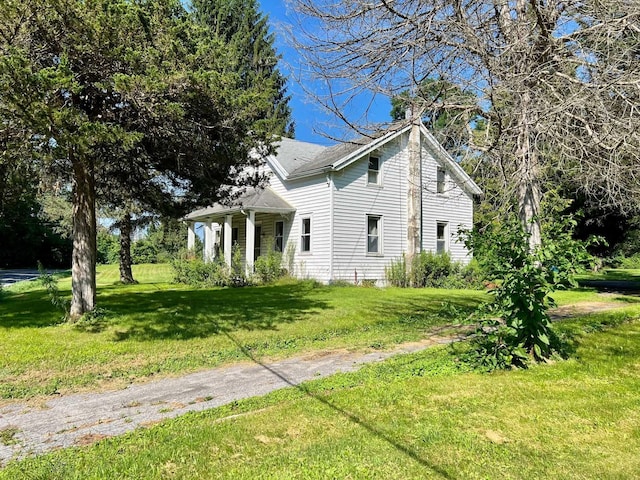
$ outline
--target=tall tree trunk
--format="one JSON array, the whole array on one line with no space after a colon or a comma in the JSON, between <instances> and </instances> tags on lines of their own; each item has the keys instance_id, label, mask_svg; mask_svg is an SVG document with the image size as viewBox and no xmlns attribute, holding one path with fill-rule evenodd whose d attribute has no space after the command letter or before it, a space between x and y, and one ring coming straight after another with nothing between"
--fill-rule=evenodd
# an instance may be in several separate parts
<instances>
[{"instance_id":1,"label":"tall tree trunk","mask_svg":"<svg viewBox=\"0 0 640 480\"><path fill-rule=\"evenodd\" d=\"M131 214L127 212L124 214L119 223L120 235L120 248L119 257L120 277L120 281L125 284L130 284L135 283L132 272L131 242L132 230L132 223Z\"/></svg>"},{"instance_id":2,"label":"tall tree trunk","mask_svg":"<svg viewBox=\"0 0 640 480\"><path fill-rule=\"evenodd\" d=\"M422 214L421 209L421 150L420 117L415 111L412 111L412 126L409 134L408 145L408 157L407 198L407 269L410 270L415 256L421 251L421 218Z\"/></svg>"},{"instance_id":3,"label":"tall tree trunk","mask_svg":"<svg viewBox=\"0 0 640 480\"><path fill-rule=\"evenodd\" d=\"M70 151L69 156L73 166L74 176L73 199L73 241L72 264L72 299L70 309L70 320L75 321L83 314L94 309L96 297L96 224L95 201L95 183L93 165L87 158L75 158L75 152Z\"/></svg>"},{"instance_id":4,"label":"tall tree trunk","mask_svg":"<svg viewBox=\"0 0 640 480\"><path fill-rule=\"evenodd\" d=\"M541 245L540 204L540 168L538 155L531 143L531 124L534 120L534 115L531 111L530 93L526 90L522 95L522 105L516 151L516 155L519 167L518 172L518 212L520 221L525 231L529 236L529 248L531 252Z\"/></svg>"}]
</instances>

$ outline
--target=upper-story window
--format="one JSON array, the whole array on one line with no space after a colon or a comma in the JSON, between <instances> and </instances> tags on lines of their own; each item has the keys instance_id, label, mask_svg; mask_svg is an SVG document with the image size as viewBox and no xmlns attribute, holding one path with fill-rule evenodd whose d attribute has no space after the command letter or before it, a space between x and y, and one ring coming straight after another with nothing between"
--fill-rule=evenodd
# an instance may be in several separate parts
<instances>
[{"instance_id":1,"label":"upper-story window","mask_svg":"<svg viewBox=\"0 0 640 480\"><path fill-rule=\"evenodd\" d=\"M444 168L438 167L437 170L436 188L436 192L439 194L445 193L446 172Z\"/></svg>"},{"instance_id":2,"label":"upper-story window","mask_svg":"<svg viewBox=\"0 0 640 480\"><path fill-rule=\"evenodd\" d=\"M376 156L369 156L368 164L367 183L375 185L380 185L380 158Z\"/></svg>"}]
</instances>

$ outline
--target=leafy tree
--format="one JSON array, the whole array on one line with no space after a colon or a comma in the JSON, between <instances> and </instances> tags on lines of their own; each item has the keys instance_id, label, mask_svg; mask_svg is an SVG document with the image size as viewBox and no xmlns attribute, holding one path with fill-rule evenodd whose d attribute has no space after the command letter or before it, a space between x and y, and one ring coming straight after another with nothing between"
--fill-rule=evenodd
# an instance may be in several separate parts
<instances>
[{"instance_id":1,"label":"leafy tree","mask_svg":"<svg viewBox=\"0 0 640 480\"><path fill-rule=\"evenodd\" d=\"M640 24L640 3L621 0L590 2L555 0L472 0L465 2L450 0L419 0L334 2L330 0L295 0L303 33L293 38L316 83L326 82L328 95L316 97L343 119L343 111L357 95L393 97L406 90L411 98L420 100L419 90L430 79L479 96L477 104L468 106L468 113L481 117L485 124L483 136L469 135L467 143L486 155L504 175L503 191L516 199L517 211L532 248L541 244L540 209L543 183L555 169L565 170L582 192L598 197L602 203L632 210L640 208L637 166L640 161L640 131L636 109L640 101L640 58L638 51ZM411 122L431 106L429 99L415 102ZM455 95L450 102L445 96L439 101L442 112L457 105Z\"/></svg>"},{"instance_id":2,"label":"leafy tree","mask_svg":"<svg viewBox=\"0 0 640 480\"><path fill-rule=\"evenodd\" d=\"M270 153L274 130L257 105L267 105L273 96L273 84L247 85L238 71L235 53L210 27L196 22L178 0L145 0L133 3L127 0L36 0L28 2L6 0L0 6L0 115L26 133L30 144L30 156L42 171L73 186L72 320L95 307L96 219L96 197L113 185L116 193L126 186L132 197L168 199L179 193L181 202L171 204L184 210L196 204L211 203L234 187L259 182L261 178L243 173L243 167L260 163L262 156Z\"/></svg>"}]
</instances>

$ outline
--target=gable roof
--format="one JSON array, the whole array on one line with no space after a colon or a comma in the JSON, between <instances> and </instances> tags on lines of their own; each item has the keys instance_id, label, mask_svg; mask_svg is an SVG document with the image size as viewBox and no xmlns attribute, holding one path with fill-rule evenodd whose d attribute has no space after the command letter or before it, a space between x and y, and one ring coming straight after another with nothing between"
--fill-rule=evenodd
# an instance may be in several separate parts
<instances>
[{"instance_id":1,"label":"gable roof","mask_svg":"<svg viewBox=\"0 0 640 480\"><path fill-rule=\"evenodd\" d=\"M403 122L392 125L389 129L370 136L362 136L354 140L328 147L306 142L302 142L286 138L282 138L280 143L277 147L277 155L268 160L273 169L284 179L289 180L308 177L332 171L339 171L385 144L410 130L412 125ZM421 132L426 141L437 160L447 169L464 190L471 195L482 195L482 191L443 147L439 143L422 123Z\"/></svg>"}]
</instances>

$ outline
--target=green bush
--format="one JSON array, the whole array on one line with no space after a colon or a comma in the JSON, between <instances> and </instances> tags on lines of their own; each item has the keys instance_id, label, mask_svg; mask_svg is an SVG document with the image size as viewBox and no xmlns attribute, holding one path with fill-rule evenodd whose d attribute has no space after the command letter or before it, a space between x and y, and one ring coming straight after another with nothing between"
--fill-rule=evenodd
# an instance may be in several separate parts
<instances>
[{"instance_id":1,"label":"green bush","mask_svg":"<svg viewBox=\"0 0 640 480\"><path fill-rule=\"evenodd\" d=\"M610 260L610 265L616 268L627 269L640 269L640 253L638 253L628 256L617 256Z\"/></svg>"},{"instance_id":2,"label":"green bush","mask_svg":"<svg viewBox=\"0 0 640 480\"><path fill-rule=\"evenodd\" d=\"M158 263L158 246L146 238L133 243L131 250L132 262L135 264Z\"/></svg>"},{"instance_id":3,"label":"green bush","mask_svg":"<svg viewBox=\"0 0 640 480\"><path fill-rule=\"evenodd\" d=\"M198 259L186 254L182 254L171 262L174 273L174 282L197 287L230 286L233 285L232 278L232 273L228 266L221 262L217 261L205 263L202 259Z\"/></svg>"},{"instance_id":4,"label":"green bush","mask_svg":"<svg viewBox=\"0 0 640 480\"><path fill-rule=\"evenodd\" d=\"M283 257L281 252L271 251L270 252L257 258L254 265L254 273L260 283L270 283L284 276L285 272L282 267L282 263Z\"/></svg>"},{"instance_id":5,"label":"green bush","mask_svg":"<svg viewBox=\"0 0 640 480\"><path fill-rule=\"evenodd\" d=\"M476 231L467 237L467 245L474 253L478 250L484 251L481 259L492 279L498 279L498 285L490 291L493 299L478 312L481 317L493 319L500 318L502 322L489 325L481 324L474 341L475 363L484 367L526 366L528 359L539 361L549 358L557 349L548 311L555 303L550 294L557 289L575 285L574 275L584 270L584 266L592 261L585 244L572 239L571 234L576 224L572 219L565 218L558 221L553 228L546 229L542 241L542 247L530 250L528 235L516 218L506 222L494 229L488 229L480 235Z\"/></svg>"},{"instance_id":6,"label":"green bush","mask_svg":"<svg viewBox=\"0 0 640 480\"><path fill-rule=\"evenodd\" d=\"M469 265L463 265L458 262L453 262L448 253L441 254L430 252L422 252L414 257L410 270L407 271L406 259L404 255L401 259L391 262L385 269L385 275L387 282L393 286L404 287L461 288L482 288L484 276L477 262L472 261Z\"/></svg>"}]
</instances>

